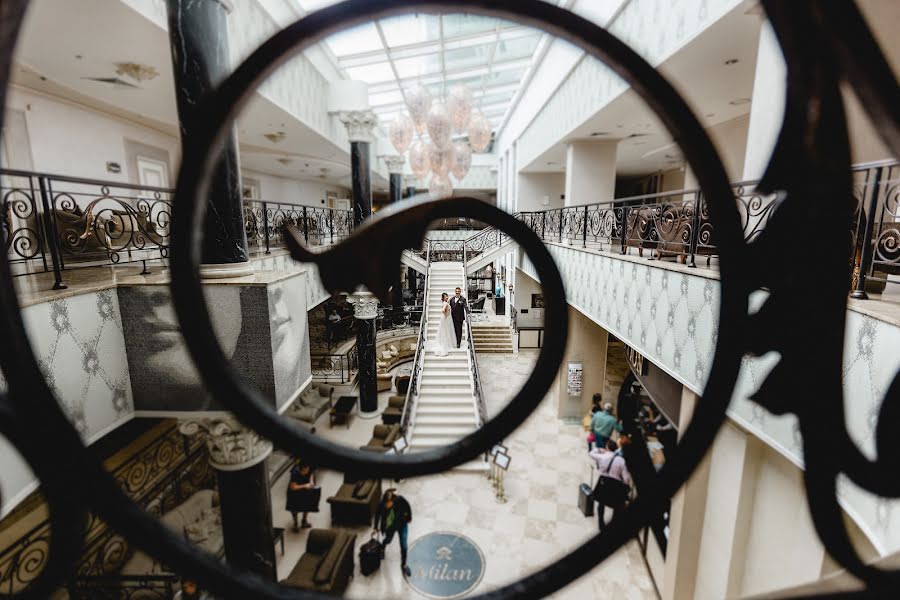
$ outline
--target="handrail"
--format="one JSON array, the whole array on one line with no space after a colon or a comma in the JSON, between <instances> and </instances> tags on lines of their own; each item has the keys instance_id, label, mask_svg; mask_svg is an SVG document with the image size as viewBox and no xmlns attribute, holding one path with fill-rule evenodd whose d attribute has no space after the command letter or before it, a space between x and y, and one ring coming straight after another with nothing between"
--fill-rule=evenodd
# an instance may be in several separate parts
<instances>
[{"instance_id":1,"label":"handrail","mask_svg":"<svg viewBox=\"0 0 900 600\"><path fill-rule=\"evenodd\" d=\"M418 383L422 360L425 354L424 348L427 334L428 302L428 273L430 265L431 245L430 240L426 247L425 261L427 266L424 275L424 297L422 313L410 381L407 390L400 422L401 432L407 433L412 413L413 398L418 392Z\"/></svg>"},{"instance_id":2,"label":"handrail","mask_svg":"<svg viewBox=\"0 0 900 600\"><path fill-rule=\"evenodd\" d=\"M478 428L482 427L487 420L487 415L486 404L484 398L474 345L471 317L469 312L466 310L466 321L468 333L468 340L469 352L471 360L474 392L479 419Z\"/></svg>"}]
</instances>

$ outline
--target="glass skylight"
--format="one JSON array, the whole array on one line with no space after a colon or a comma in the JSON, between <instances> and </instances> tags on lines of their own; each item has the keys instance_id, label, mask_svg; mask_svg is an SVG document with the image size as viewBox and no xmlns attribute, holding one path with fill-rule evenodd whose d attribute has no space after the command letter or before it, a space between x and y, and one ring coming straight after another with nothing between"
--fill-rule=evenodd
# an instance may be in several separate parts
<instances>
[{"instance_id":1,"label":"glass skylight","mask_svg":"<svg viewBox=\"0 0 900 600\"><path fill-rule=\"evenodd\" d=\"M543 33L511 22L461 13L436 15L423 13L398 16L367 23L326 38L321 44L339 72L346 78L368 82L370 104L384 126L406 110L404 91L417 83L427 86L435 98L443 98L452 85L465 84L472 91L476 106L481 109L495 128L502 122L517 91L533 65ZM336 0L297 0L303 9L309 11L333 4Z\"/></svg>"}]
</instances>

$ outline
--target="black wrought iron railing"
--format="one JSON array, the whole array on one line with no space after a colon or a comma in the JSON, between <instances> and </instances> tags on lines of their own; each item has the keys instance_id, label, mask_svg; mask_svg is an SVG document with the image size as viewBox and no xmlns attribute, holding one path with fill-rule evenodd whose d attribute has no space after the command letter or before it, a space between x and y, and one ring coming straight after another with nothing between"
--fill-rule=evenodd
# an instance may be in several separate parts
<instances>
[{"instance_id":1,"label":"black wrought iron railing","mask_svg":"<svg viewBox=\"0 0 900 600\"><path fill-rule=\"evenodd\" d=\"M428 254L430 262L464 262L465 240L427 240Z\"/></svg>"},{"instance_id":2,"label":"black wrought iron railing","mask_svg":"<svg viewBox=\"0 0 900 600\"><path fill-rule=\"evenodd\" d=\"M248 243L267 253L274 247L284 245L284 232L286 226L293 226L303 233L307 246L321 246L335 244L346 238L351 233L353 224L352 211L326 208L294 205L253 199L244 201L244 217Z\"/></svg>"},{"instance_id":3,"label":"black wrought iron railing","mask_svg":"<svg viewBox=\"0 0 900 600\"><path fill-rule=\"evenodd\" d=\"M133 184L0 168L0 219L1 240L14 275L53 272L55 289L65 288L62 272L68 269L105 265L142 264L142 274L148 273L147 264L168 259L173 190ZM351 211L246 199L244 203L245 227L249 245L265 252L284 243L284 228L290 224L302 231L309 247L338 243L350 234L353 224Z\"/></svg>"},{"instance_id":4,"label":"black wrought iron railing","mask_svg":"<svg viewBox=\"0 0 900 600\"><path fill-rule=\"evenodd\" d=\"M454 217L452 218L443 218L433 221L429 224L430 229L439 230L472 230L485 228L486 224L474 219L466 217Z\"/></svg>"},{"instance_id":5,"label":"black wrought iron railing","mask_svg":"<svg viewBox=\"0 0 900 600\"><path fill-rule=\"evenodd\" d=\"M406 434L412 424L413 405L418 394L418 388L425 351L427 332L428 273L429 269L427 267L424 274L424 304L420 320L415 353L409 385L407 390L400 422L402 432ZM427 266L431 264L430 243L426 245L425 261Z\"/></svg>"},{"instance_id":6,"label":"black wrought iron railing","mask_svg":"<svg viewBox=\"0 0 900 600\"><path fill-rule=\"evenodd\" d=\"M69 600L171 600L180 586L180 577L173 574L162 574L158 575L128 576L95 576L79 578L68 585Z\"/></svg>"},{"instance_id":7,"label":"black wrought iron railing","mask_svg":"<svg viewBox=\"0 0 900 600\"><path fill-rule=\"evenodd\" d=\"M890 275L900 275L900 162L893 160L861 165L854 169L854 194L858 209L852 226L854 230L854 281L852 298L867 299L869 291L881 291L887 283L897 283L897 279L891 280Z\"/></svg>"},{"instance_id":8,"label":"black wrought iron railing","mask_svg":"<svg viewBox=\"0 0 900 600\"><path fill-rule=\"evenodd\" d=\"M479 418L478 427L480 427L488 420L486 404L483 393L480 375L474 343L471 316L467 310L465 318L468 341L468 348L471 365L471 371L473 379L473 386L474 398Z\"/></svg>"},{"instance_id":9,"label":"black wrought iron railing","mask_svg":"<svg viewBox=\"0 0 900 600\"><path fill-rule=\"evenodd\" d=\"M358 372L358 357L357 346L354 345L344 353L320 354L311 354L311 366L313 380L341 383L349 383L353 378L354 374Z\"/></svg>"}]
</instances>

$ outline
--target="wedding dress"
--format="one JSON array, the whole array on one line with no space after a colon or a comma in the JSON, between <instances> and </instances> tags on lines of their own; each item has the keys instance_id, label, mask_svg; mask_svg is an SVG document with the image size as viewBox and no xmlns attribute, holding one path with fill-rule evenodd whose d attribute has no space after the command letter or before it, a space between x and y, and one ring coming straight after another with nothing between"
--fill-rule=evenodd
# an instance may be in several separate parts
<instances>
[{"instance_id":1,"label":"wedding dress","mask_svg":"<svg viewBox=\"0 0 900 600\"><path fill-rule=\"evenodd\" d=\"M450 314L450 305L445 300L442 304L441 316L437 330L436 339L433 344L434 351L437 356L447 356L452 348L455 348L456 342L455 332Z\"/></svg>"}]
</instances>

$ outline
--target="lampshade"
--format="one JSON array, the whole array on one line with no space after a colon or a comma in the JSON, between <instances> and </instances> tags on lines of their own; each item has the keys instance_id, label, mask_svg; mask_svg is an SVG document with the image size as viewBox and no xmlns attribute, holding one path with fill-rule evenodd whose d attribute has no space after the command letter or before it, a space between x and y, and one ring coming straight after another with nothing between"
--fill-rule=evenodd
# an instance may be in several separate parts
<instances>
[{"instance_id":1,"label":"lampshade","mask_svg":"<svg viewBox=\"0 0 900 600\"><path fill-rule=\"evenodd\" d=\"M467 143L463 142L457 142L453 144L451 151L453 158L452 163L451 172L457 181L461 181L466 175L470 169L472 160L472 154L471 149Z\"/></svg>"},{"instance_id":2,"label":"lampshade","mask_svg":"<svg viewBox=\"0 0 900 600\"><path fill-rule=\"evenodd\" d=\"M458 84L450 88L447 98L447 106L454 129L461 132L466 128L471 118L473 105L473 98L471 90L466 85Z\"/></svg>"},{"instance_id":3,"label":"lampshade","mask_svg":"<svg viewBox=\"0 0 900 600\"><path fill-rule=\"evenodd\" d=\"M440 149L445 150L449 148L451 143L452 125L449 112L444 104L438 103L432 106L428 113L427 120L427 130L433 144Z\"/></svg>"},{"instance_id":4,"label":"lampshade","mask_svg":"<svg viewBox=\"0 0 900 600\"><path fill-rule=\"evenodd\" d=\"M404 92L410 116L420 133L424 131L427 117L432 105L432 99L431 94L428 88L419 83Z\"/></svg>"},{"instance_id":5,"label":"lampshade","mask_svg":"<svg viewBox=\"0 0 900 600\"><path fill-rule=\"evenodd\" d=\"M389 137L392 144L398 153L402 154L409 148L414 132L414 124L411 118L407 114L402 114L395 118L391 124L389 130Z\"/></svg>"},{"instance_id":6,"label":"lampshade","mask_svg":"<svg viewBox=\"0 0 900 600\"><path fill-rule=\"evenodd\" d=\"M489 120L480 111L476 111L471 117L468 128L469 137L469 141L472 147L475 152L483 152L487 147L491 139L491 125Z\"/></svg>"},{"instance_id":7,"label":"lampshade","mask_svg":"<svg viewBox=\"0 0 900 600\"><path fill-rule=\"evenodd\" d=\"M424 179L431 168L430 159L428 149L430 147L417 138L411 145L409 151L409 161L411 170L418 180Z\"/></svg>"},{"instance_id":8,"label":"lampshade","mask_svg":"<svg viewBox=\"0 0 900 600\"><path fill-rule=\"evenodd\" d=\"M451 196L453 192L453 187L448 177L435 174L432 177L429 186L429 194L434 199L446 198Z\"/></svg>"}]
</instances>

